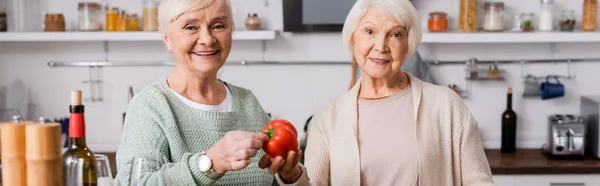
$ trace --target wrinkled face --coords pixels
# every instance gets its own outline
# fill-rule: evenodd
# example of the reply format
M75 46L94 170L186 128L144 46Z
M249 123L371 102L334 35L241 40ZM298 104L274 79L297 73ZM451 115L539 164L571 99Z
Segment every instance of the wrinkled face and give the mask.
M400 70L403 64L408 51L408 31L396 21L389 19L372 6L370 6L361 19L351 39L353 44L354 56L358 65L365 74L373 78L384 78L396 75Z
M190 72L196 75L216 75L218 71L226 61L232 46L233 21L230 15L231 10L227 5L220 6L216 3L213 4L201 10L191 11L183 14L175 20L168 24L168 32L163 38L169 50L176 58L178 65L182 65Z

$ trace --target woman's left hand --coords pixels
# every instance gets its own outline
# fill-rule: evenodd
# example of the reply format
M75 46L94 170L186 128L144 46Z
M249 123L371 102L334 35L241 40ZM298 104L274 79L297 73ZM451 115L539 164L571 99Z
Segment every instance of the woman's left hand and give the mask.
M289 151L287 156L287 160L285 160L280 156L273 158L266 154L263 156L259 162L259 167L264 169L268 167L271 174L279 173L284 182L289 183L295 183L299 179L302 174L302 171L298 165L300 159L302 155L302 150L299 149L298 151Z

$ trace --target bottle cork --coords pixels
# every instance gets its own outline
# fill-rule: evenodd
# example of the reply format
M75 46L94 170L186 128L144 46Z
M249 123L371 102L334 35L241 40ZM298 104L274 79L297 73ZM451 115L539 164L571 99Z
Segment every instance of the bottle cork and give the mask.
M60 124L56 123L41 123L43 124L34 123L26 126L26 140L27 184L30 186L54 186L63 185L62 155L61 150L61 131Z
M81 102L82 98L82 94L80 90L75 90L71 92L71 105L81 105L82 101Z
M1 127L0 134L0 149L2 158L2 185L8 185L23 186L27 185L26 182L26 135L26 124L22 123L1 123L0 126Z

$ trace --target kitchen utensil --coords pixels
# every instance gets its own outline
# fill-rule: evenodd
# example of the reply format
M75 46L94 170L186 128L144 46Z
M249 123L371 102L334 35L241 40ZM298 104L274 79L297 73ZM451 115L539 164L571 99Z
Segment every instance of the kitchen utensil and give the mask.
M585 151L585 137L587 125L585 120L583 117L569 114L557 114L548 116L548 146L546 150L548 156L555 158L583 158Z
M26 139L26 132L25 134L26 125L23 123L2 123L0 126L0 139L2 166L2 185L26 185L26 145L25 147Z
M531 97L536 96L536 97L541 95L540 83L538 82L537 78L531 75L527 75L525 78L524 83L524 88L523 97Z
M580 100L581 100L580 111L582 117L586 118L587 122L587 135L586 143L587 150L586 148L586 153L593 155L595 157L600 159L600 95L596 95L594 96L582 96Z
M47 123L43 122L39 124L35 123L26 125L26 147L27 181L28 185L43 186L50 186L63 185L62 157L61 146L61 133L60 124L56 123Z
M565 92L564 85L562 85L558 79L558 76L546 76L546 81L542 83L540 88L541 90L541 97L543 100L561 97L564 96ZM556 83L549 82L552 77L556 80Z

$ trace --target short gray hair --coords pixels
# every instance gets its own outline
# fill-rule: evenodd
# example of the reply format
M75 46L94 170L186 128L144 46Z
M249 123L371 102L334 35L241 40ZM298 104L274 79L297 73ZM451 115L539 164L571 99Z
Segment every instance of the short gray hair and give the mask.
M159 31L163 33L168 30L168 26L171 21L176 20L180 16L185 13L192 11L200 10L206 8L214 3L218 3L217 5L218 7L227 6L229 10L228 15L229 13L229 19L233 20L232 15L232 11L231 6L229 0L161 0L158 9L158 19L157 17Z
M354 56L352 41L353 34L358 26L360 20L370 5L373 6L385 16L389 19L397 21L400 25L405 27L408 32L408 51L406 57L407 60L412 55L420 44L422 36L420 20L417 12L415 8L409 0L357 0L356 2L350 11L345 21L342 32L343 45L347 48L353 60Z

